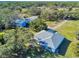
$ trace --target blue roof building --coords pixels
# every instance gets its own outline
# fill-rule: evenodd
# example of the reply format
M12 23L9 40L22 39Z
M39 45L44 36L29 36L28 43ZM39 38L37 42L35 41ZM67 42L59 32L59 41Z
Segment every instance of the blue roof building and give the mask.
M56 50L60 45L64 39L64 37L60 34L57 32L53 32L52 30L52 32L44 30L40 31L39 33L35 34L34 39L36 39L40 45L44 47L48 50L52 52L56 52Z
M32 17L21 19L17 19L15 22L16 26L19 27L28 27L29 26L28 23L38 18L38 16L32 16Z
M30 18L25 18L25 19L28 24L31 20Z
M16 26L19 27L27 27L27 25L26 21L21 19L17 19L15 22Z

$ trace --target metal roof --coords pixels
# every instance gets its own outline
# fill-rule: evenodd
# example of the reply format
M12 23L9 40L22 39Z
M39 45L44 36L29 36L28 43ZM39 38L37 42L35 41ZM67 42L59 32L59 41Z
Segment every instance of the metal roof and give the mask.
M53 37L52 41L55 49L58 48L58 47L64 39L64 36L63 36L57 32L56 32Z
M54 34L44 30L41 31L34 36L40 39L47 39L49 37L54 36L52 35Z
M27 23L37 19L39 17L37 16L31 16L33 17L26 18Z
M54 50L52 51L56 51L53 49L57 49L59 45L60 45L64 38L64 36L63 36L57 32L51 32L44 30L41 31L34 36L37 40L41 39L41 40L46 42L47 44L48 42L48 47L50 47ZM53 30L52 29L52 31L53 31Z
M30 19L34 20L38 18L38 16L34 16L30 17Z

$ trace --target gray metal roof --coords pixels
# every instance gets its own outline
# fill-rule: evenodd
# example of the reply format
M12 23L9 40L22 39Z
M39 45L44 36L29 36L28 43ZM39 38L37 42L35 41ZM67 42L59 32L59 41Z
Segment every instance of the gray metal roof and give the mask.
M34 36L40 39L46 39L51 36L53 36L53 33L43 30L41 31Z
M37 16L28 17L32 20L34 20L38 18L38 16Z
M57 32L56 32L53 37L52 40L52 44L53 42L54 49L58 48L59 44L60 45L64 38L64 36L63 36Z
M47 43L48 43L48 46L54 49L57 49L59 45L60 45L64 38L62 35L57 32L52 33L54 32L50 32L43 30L41 31L35 35L36 40L37 39L41 39Z

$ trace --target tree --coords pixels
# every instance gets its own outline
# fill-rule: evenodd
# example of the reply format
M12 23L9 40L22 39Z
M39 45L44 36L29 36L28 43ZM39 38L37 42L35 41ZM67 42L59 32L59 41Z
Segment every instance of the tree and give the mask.
M47 28L47 26L45 22L39 19L38 19L36 20L35 20L31 22L30 23L30 28L35 31L37 32L42 30L46 30Z
M21 57L22 58L22 57L27 57L26 51L27 52L27 49L28 47L26 47L27 44L29 44L30 41L33 36L33 34L31 32L29 32L29 30L25 28L18 28L15 30L14 28L13 30L7 30L7 31L6 30L4 35L3 38L6 42L3 46L0 46L0 47L2 47L2 48L0 48L0 57L9 57L10 58L10 57L18 57L19 58ZM4 52L3 50L5 50ZM29 45L28 45L29 46ZM3 50L2 50L3 49Z
M79 43L78 41L75 45L75 52L74 52L76 57L79 57Z
M36 15L40 16L41 12L41 9L36 7L32 7L28 10L30 10L31 15L36 16Z
M38 57L43 58L53 57L53 58L57 56L55 54L50 52L47 50L43 48L38 44L36 45L38 46L30 47L30 45L27 51L28 56L32 58L40 58ZM35 43L35 42L34 41L34 43Z
M51 9L51 7L43 9L42 10L40 17L41 18L47 21L47 20L50 21L57 21L63 19L64 14L63 13L63 12L58 10L57 8L55 9Z
M38 44L37 45L38 42L34 39L33 38L33 34L28 30L30 29L22 28L17 28L16 30L14 29L5 31L5 35L4 33L3 37L5 41L5 44L0 46L0 57L11 58L22 58L29 57L33 58L42 57L55 57L56 55L55 54L50 52L43 48Z
M79 40L79 31L76 31L76 39Z
M4 29L12 28L12 24L16 18L18 18L17 14L19 13L16 13L13 11L9 9L1 9L0 12L0 19L1 25L2 25L6 28Z

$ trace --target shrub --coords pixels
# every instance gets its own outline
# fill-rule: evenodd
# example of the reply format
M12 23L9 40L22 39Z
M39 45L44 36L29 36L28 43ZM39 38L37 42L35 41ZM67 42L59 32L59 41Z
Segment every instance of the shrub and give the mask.
M31 22L30 23L30 28L35 31L37 32L42 30L46 30L47 28L46 22L45 24L42 20L38 19L36 20L35 20Z

